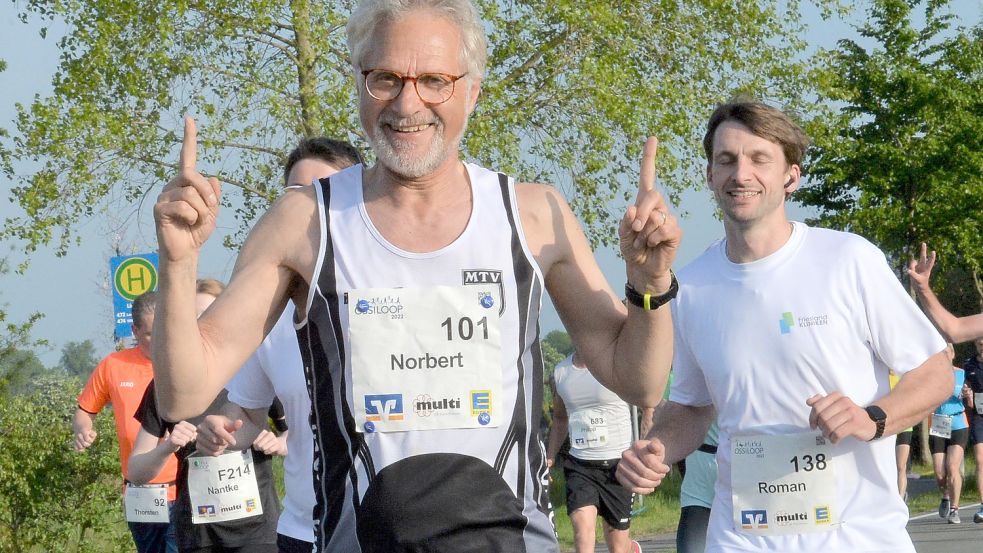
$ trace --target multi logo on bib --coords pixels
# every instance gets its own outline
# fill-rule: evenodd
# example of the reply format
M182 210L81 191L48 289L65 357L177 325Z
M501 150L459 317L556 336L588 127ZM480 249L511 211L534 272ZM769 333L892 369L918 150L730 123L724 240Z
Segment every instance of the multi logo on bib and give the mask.
M479 287L478 276L469 285L389 289L360 289L349 292L349 323L353 392L356 404L356 428L365 433L454 428L498 427L502 384L501 345L498 308L501 304L501 273L495 281L491 271L485 271L488 283Z

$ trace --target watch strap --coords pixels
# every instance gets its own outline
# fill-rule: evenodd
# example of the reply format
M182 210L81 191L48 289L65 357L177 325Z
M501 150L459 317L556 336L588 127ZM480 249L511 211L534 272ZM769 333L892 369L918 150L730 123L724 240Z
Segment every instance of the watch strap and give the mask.
M869 441L877 440L883 436L885 428L886 418L886 413L879 407L875 405L870 405L865 408L865 410L872 421L875 422L875 434Z
M646 310L655 310L675 298L678 291L678 282L674 273L670 269L670 274L671 280L669 289L664 293L659 295L645 294L639 292L628 282L625 286L625 294L626 300L636 306Z

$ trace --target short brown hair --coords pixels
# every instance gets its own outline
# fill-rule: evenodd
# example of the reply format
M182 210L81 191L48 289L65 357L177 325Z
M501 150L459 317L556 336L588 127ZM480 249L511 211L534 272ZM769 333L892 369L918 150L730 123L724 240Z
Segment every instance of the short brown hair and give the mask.
M311 184L309 183L294 183L288 182L290 172L297 163L305 159L318 159L327 163L340 170L363 162L360 152L348 142L322 137L300 139L298 144L288 155L284 165L283 177L285 186L296 184Z
M158 298L158 291L148 291L135 298L132 303L131 308L131 314L134 325L142 328L142 322L144 317L155 313L156 306Z
M225 284L218 280L210 278L203 278L196 281L196 293L210 295L217 298L220 293L224 290Z
M780 145L788 165L800 165L810 141L800 126L782 111L757 101L745 99L735 99L718 107L710 117L703 141L703 146L708 162L712 162L714 136L718 126L727 121L736 121L747 127L753 134Z

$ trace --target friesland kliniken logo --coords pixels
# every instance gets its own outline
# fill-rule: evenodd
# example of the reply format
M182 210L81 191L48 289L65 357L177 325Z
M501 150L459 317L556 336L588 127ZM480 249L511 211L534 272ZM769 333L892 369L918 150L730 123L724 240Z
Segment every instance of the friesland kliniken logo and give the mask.
M781 334L789 334L793 326L795 326L795 318L791 312L784 312L779 322L780 326Z
M801 328L824 326L829 325L829 315L825 314L806 316L795 317L792 312L788 311L783 313L779 322L781 334L785 335L790 334L793 326Z

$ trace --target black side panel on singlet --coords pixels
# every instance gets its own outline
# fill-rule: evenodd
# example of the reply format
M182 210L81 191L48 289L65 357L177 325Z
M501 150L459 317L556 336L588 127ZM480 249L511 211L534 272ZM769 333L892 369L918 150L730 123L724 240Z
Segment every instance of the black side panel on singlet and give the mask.
M322 303L331 320L330 328L322 328L310 316L304 326L297 331L308 389L311 393L311 410L310 421L314 437L314 451L313 474L316 502L313 512L317 550L327 551L327 545L336 531L350 532L350 529L337 529L345 504L344 496L348 487L357 489L356 475L352 461L359 446L359 442L352 442L349 436L354 436L354 419L347 401L345 374L343 370L337 375L329 374L328 367L344 367L345 355L335 283L332 243L329 232L330 179L322 179L320 189L323 194L321 202L325 219L321 237L324 257L316 285L319 292L328 296L314 294L308 313L314 312L314 303ZM352 494L353 508L357 506L358 494ZM341 405L335 405L335 398L341 398ZM336 358L329 361L328 354Z

